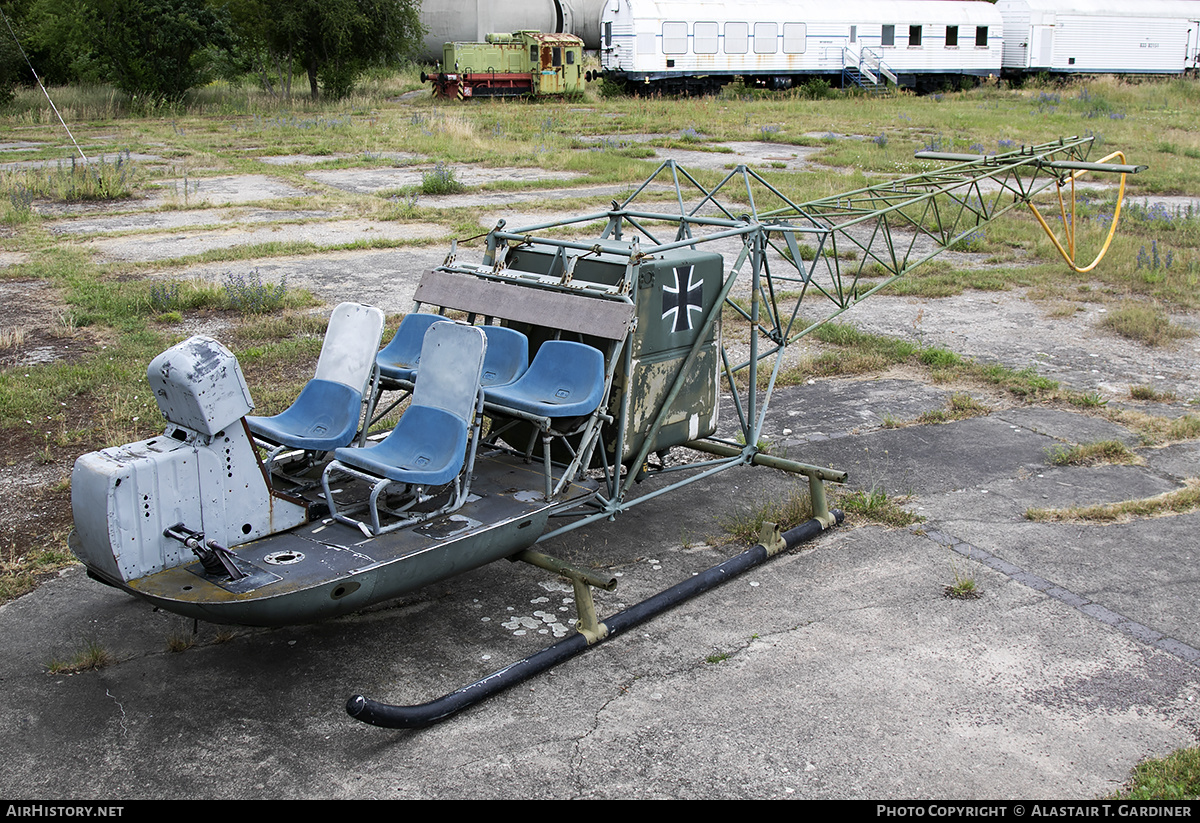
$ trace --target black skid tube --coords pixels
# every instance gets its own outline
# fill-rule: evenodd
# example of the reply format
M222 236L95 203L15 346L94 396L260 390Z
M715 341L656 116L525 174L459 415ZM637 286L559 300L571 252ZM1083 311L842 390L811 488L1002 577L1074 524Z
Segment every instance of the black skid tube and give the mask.
M346 709L349 715L368 724L386 728L418 729L433 725L505 689L553 667L603 641L589 645L583 634L577 633L549 647L440 698L416 706L398 706L381 703L356 694L347 701ZM760 543L742 553L614 615L603 622L609 631L604 640L610 639L642 623L763 563L773 555ZM790 549L819 535L825 528L819 520L812 519L782 535L786 548ZM844 518L843 513L835 510L831 512L839 524Z

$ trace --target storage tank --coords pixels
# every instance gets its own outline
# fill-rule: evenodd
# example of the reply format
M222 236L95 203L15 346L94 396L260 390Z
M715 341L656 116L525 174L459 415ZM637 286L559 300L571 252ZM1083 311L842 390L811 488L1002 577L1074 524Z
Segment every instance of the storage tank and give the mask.
M523 30L573 34L583 39L585 49L598 49L600 38L600 14L605 0L527 0L519 4L497 0L422 0L420 19L427 31L421 58L431 62L440 61L444 44L448 42L484 42L486 34Z

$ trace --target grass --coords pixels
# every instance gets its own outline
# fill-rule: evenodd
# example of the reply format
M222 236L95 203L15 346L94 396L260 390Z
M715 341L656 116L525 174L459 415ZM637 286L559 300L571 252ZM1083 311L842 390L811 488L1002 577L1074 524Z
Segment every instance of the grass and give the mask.
M1139 436L1144 445L1161 445L1192 440L1200 436L1200 415L1189 413L1174 418L1150 414L1130 409L1106 409L1103 414L1106 419L1130 429Z
M1189 747L1177 750L1165 757L1146 760L1135 767L1129 780L1121 790L1106 799L1144 801L1181 800L1200 800L1200 748Z
M837 348L822 352L780 372L777 386L800 385L812 378L846 376L878 372L902 364L927 371L934 382L966 381L1001 389L1016 397L1027 400L1065 400L1068 396L1054 380L1040 376L1032 368L1016 369L993 363L980 363L940 346L926 346L914 341L863 332L850 323L829 322L811 332L812 338ZM943 422L986 413L987 409L965 393L955 393L945 414L933 414L925 422Z
M758 541L764 523L772 522L778 525L781 531L786 531L812 518L813 514L810 500L807 493L794 490L785 495L767 500L749 508L718 518L718 524L722 531L735 541L742 544L751 545Z
M3 370L0 385L0 428L14 461L67 466L82 451L152 435L160 421L143 377L147 361L193 329L218 320L222 338L236 350L261 410L279 409L311 374L323 324L301 312L318 301L291 287L279 303L253 267L261 257L325 253L309 243L262 244L142 265L103 261L82 239L53 232L53 220L82 208L120 211L158 184L187 180L183 195L161 201L162 213L195 210L188 193L214 176L266 174L305 193L271 201L269 208L327 210L350 218L436 221L467 237L494 223L495 213L479 208L440 210L422 207L423 196L455 189L454 168L517 166L580 173L580 183L633 187L655 168L654 145L717 149L713 141L768 140L783 153L793 146L814 147L813 160L846 174L768 172L768 177L797 202L834 194L888 175L928 170L932 165L911 156L934 139L946 150L995 152L1064 135L1091 132L1100 139L1095 155L1120 147L1151 171L1129 178L1133 191L1108 259L1088 275L1067 274L1031 216L1015 212L957 244L985 261L971 268L934 261L892 287L892 293L924 297L1020 287L1035 297L1073 308L1103 302L1112 321L1134 306L1150 311L1130 320L1131 333L1166 346L1188 332L1168 318L1200 309L1200 209L1155 204L1157 194L1200 193L1200 140L1193 123L1200 90L1190 81L1126 84L1115 80L947 93L934 99L906 96L887 101L846 97L815 86L772 95L732 86L714 97L679 99L604 96L597 85L580 105L492 100L453 106L425 99L397 105L395 97L421 87L418 66L396 73L376 72L345 100L278 99L249 84L214 83L177 104L150 112L108 86L52 88L50 94L82 145L98 160L90 172L75 160L40 90L21 88L0 117L0 125L28 146L5 153L5 162L26 166L0 173L0 245L21 259L0 269L0 281L33 281L56 307L53 322L0 327L0 353L18 352L41 333L70 351L61 361ZM917 368L934 381L997 388L1022 401L1070 401L1073 395L1035 371L973 361L945 348L861 333L849 324L830 323L812 335L827 348L780 378L783 385L820 377L875 373L897 366ZM417 190L357 194L313 182L307 166L266 165L262 158L287 154L323 158L321 169L433 166ZM1106 408L1099 413L1138 432L1147 444L1200 437L1200 417L1169 420ZM1113 205L1109 194L1082 196L1077 238L1082 249L1103 239ZM2 576L21 591L44 569L54 569L63 546L47 555L16 549ZM216 263L245 279L245 298L189 274L195 264ZM983 411L952 402L927 423ZM692 169L700 183L714 186L726 171ZM821 135L806 134L802 122L821 122ZM400 149L419 159L382 159ZM816 257L816 249L801 247L802 258ZM630 136L658 135L651 145ZM1143 392L1137 399L1167 399Z
M1130 398L1134 400L1153 402L1170 402L1177 399L1176 393L1168 391L1162 393L1150 385L1139 385L1135 386L1130 386L1129 391Z
M965 392L954 392L948 400L946 409L933 410L924 413L918 417L918 422L930 424L945 423L980 416L986 415L991 411L988 407L976 400L969 394Z
M1194 337L1197 332L1172 322L1162 310L1156 306L1137 303L1127 303L1107 312L1100 325L1123 337L1140 342L1152 347L1160 347L1169 345L1179 340Z
M1126 464L1138 462L1139 457L1120 441L1108 440L1080 445L1060 445L1047 449L1047 458L1051 464L1059 466L1073 466L1107 464Z
M953 583L944 586L944 595L950 599L969 600L977 599L982 595L974 571L968 571L962 564L963 559L952 555L951 564Z
M1071 507L1063 509L1049 509L1031 508L1024 514L1028 520L1040 522L1087 522L1102 523L1125 522L1135 519L1188 513L1200 509L1200 480L1194 478L1186 481L1186 487L1153 497L1107 504Z
M66 660L53 659L46 664L47 673L54 675L72 674L104 668L114 662L113 655L95 640L88 640L82 649L74 654L70 659Z
M893 527L906 527L920 522L923 518L904 509L901 504L902 500L890 497L884 490L876 488L869 490L857 490L848 494L838 495L836 505L849 516L854 515L865 521Z

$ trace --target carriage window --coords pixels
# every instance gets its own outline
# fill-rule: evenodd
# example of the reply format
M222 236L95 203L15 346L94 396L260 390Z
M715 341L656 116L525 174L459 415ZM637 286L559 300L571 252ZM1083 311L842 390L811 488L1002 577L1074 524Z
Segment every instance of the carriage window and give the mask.
M566 61L567 65L575 65L575 52L570 50L566 51Z
M777 52L777 24L773 22L762 22L754 24L754 52L758 54L772 54Z
M663 22L663 53L668 54L683 54L687 53L688 33L688 24L684 22Z
M557 67L562 66L562 51L560 47L554 47L552 50L552 66Z
M909 47L920 46L922 43L922 26L918 25L913 25L909 27Z
M697 54L714 54L718 52L719 26L714 22L696 22L693 29L693 52Z
M986 47L988 44L988 26L978 26L976 30L975 46Z
M958 26L947 26L946 30L945 47L958 47Z
M783 52L790 54L800 54L805 52L806 46L806 24L800 23L785 23L783 27Z
M612 28L612 22L607 20L604 24L604 45L611 48L613 39Z
M849 41L851 43L857 43L857 26L852 25L850 28Z
M883 25L881 35L881 46L894 46L895 38L895 25Z
M724 33L724 51L728 54L744 54L748 52L749 30L748 24L743 22L730 22L725 24Z

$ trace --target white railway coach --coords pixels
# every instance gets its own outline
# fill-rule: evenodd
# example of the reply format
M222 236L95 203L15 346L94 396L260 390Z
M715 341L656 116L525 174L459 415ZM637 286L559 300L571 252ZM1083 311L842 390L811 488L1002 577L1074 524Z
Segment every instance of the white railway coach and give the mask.
M711 91L739 76L748 84L785 89L804 76L822 76L833 80L860 77L873 84L885 78L904 86L929 87L956 75L982 77L999 74L1002 54L1002 18L991 3L942 0L848 0L844 2L808 2L804 0L606 0L601 15L601 62L606 75L637 89L683 92Z
M999 0L996 7L1003 19L1003 70L1008 75L1042 71L1056 73L1180 74L1197 68L1200 3L1193 0L1142 0L1119 2L1112 0Z

